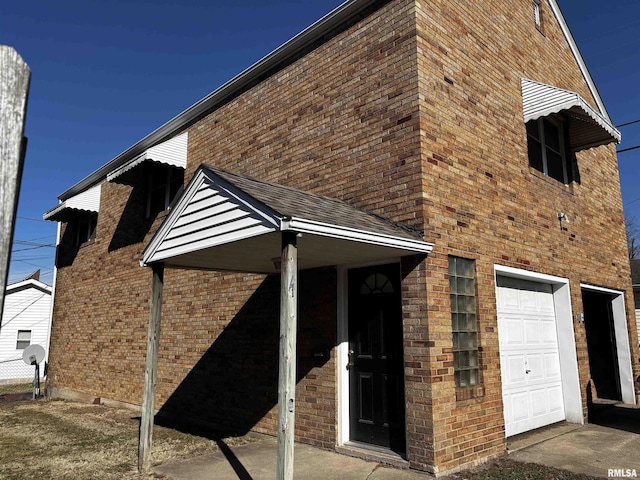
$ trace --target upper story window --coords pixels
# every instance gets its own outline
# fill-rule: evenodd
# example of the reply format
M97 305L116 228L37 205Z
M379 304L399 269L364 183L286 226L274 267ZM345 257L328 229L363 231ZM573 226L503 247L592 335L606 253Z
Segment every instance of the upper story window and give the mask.
M121 164L107 175L107 181L130 186L134 189L137 198L138 193L144 196L146 202L142 205L136 201L136 206L141 206L147 219L151 218L168 208L176 197L182 190L187 159L188 133L184 132L163 142L149 148L142 153Z
M67 224L65 232L65 236L68 240L70 245L78 246L86 242L95 238L100 204L101 190L101 183L68 198L44 214L43 219L52 221L63 222Z
M81 245L86 242L95 239L96 233L98 214L94 212L78 212L76 218L72 223L72 228L74 228L74 242L76 246Z
M184 177L184 169L165 164L153 162L148 162L149 171L147 189L147 199L146 214L147 218L167 209L183 187Z
M580 183L580 173L577 152L613 143L619 143L621 139L620 133L612 124L603 107L599 110L594 109L579 93L523 78L521 78L523 117L526 128L529 166L566 185L573 181Z
M530 166L550 177L555 179L565 184L569 183L571 179L571 169L569 164L565 146L564 123L561 119L548 117L544 117L536 120L532 120L526 123L529 161Z
M541 0L532 0L533 16L534 21L536 25L536 26L540 27L541 25Z

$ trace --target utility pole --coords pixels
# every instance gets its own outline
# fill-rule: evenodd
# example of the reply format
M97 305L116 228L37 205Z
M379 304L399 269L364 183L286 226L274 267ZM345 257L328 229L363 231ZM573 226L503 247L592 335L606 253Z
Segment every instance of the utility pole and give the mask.
M0 45L0 227L0 319L4 305L4 297L11 251L20 185L26 147L26 140L24 136L27 103L31 72L28 66L17 52L12 47Z

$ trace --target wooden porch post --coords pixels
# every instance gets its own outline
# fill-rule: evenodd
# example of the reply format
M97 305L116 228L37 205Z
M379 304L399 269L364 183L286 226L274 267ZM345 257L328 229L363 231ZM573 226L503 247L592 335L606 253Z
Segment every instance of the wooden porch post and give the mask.
M296 233L292 232L282 232L282 239L280 326L278 404L277 461L277 480L293 480L294 452L296 368L297 326L297 283L298 279Z
M139 472L145 470L149 467L155 409L155 399L159 342L160 332L163 287L164 279L164 263L152 264L153 275L147 345L144 391L139 438L138 465Z

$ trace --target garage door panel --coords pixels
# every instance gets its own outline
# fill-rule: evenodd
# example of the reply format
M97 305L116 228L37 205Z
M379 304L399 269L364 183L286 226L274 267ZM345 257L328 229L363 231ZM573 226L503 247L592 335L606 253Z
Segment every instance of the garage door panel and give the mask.
M506 346L515 347L521 347L524 343L524 329L522 321L518 318L505 318L504 323L504 327L505 337L504 341Z
M521 354L516 354L505 358L509 365L508 372L509 377L508 380L511 385L514 385L518 383L525 383L526 380L525 375L525 362L526 364L525 356Z
M529 392L522 392L516 393L510 396L509 403L511 408L510 409L512 413L512 422L518 422L526 420L530 417L529 404L530 406L529 396Z
M534 382L540 380L545 380L546 376L545 371L543 355L539 353L533 353L526 356L525 374L528 382Z
M544 415L548 412L547 403L547 388L536 389L530 390L530 394L531 410L532 416L537 417Z
M498 327L503 389L503 402L505 406L505 428L507 437L565 419L557 336L557 331L552 289L550 285L516 279L498 278Z
M564 420L564 403L562 387L561 385L556 385L558 386L548 388L547 391L548 397L548 401L550 412L561 413Z
M519 310L526 312L536 312L539 310L538 305L538 300L535 292L526 290L521 290L519 297Z
M544 365L545 377L550 380L554 379L559 380L561 379L561 373L559 360L557 354L553 353L549 353L544 355Z
M538 321L524 320L523 323L524 323L525 337L524 336L525 345L538 344L541 340L539 323Z
M556 325L555 316L550 318L542 318L538 324L540 333L540 337L541 343L552 346L557 349L557 329Z

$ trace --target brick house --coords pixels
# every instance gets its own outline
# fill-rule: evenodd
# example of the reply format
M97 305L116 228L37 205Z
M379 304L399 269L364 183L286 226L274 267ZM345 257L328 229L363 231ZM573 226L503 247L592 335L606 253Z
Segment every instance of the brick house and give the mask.
M298 256L295 400L295 440L348 454L377 458L399 466L439 473L482 461L505 452L507 437L558 421L585 423L588 396L636 403L632 382L640 374L632 293L615 146L619 138L555 0L468 2L350 0L66 191L44 218L60 222L49 376L52 395L93 397L134 405L142 404L152 286L162 282L162 319L157 360L157 389L154 398L159 417L206 425L223 434L278 431L279 303L281 294L281 238L296 239ZM84 369L72 368L80 354L88 359Z

